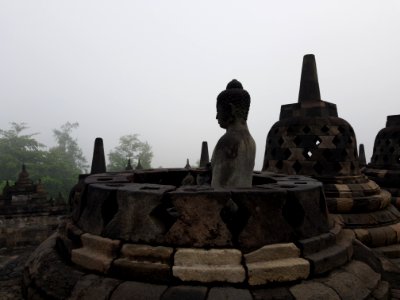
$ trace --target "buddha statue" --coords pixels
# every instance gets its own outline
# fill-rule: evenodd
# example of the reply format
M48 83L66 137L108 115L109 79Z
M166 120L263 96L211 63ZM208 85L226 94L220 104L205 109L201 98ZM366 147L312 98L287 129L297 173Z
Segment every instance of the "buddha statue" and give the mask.
M246 122L250 104L250 96L248 92L244 90L241 83L236 80L232 80L227 86L226 90L222 91L217 98L217 114L216 118L221 128L226 129L226 132L218 141L213 152L211 161L212 171L212 176L211 187L252 187L252 177L255 160L256 145L250 133Z

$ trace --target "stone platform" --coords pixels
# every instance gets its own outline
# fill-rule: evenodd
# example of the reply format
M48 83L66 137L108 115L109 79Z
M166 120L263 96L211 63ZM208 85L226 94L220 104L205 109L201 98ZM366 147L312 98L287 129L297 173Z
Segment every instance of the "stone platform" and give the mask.
M329 217L321 183L308 177L267 174L256 174L253 178L253 187L242 189L215 189L205 185L181 186L187 176L202 176L202 170L173 169L97 174L83 178L72 194L74 209L71 219L63 224L55 234L39 246L29 259L24 270L23 291L27 299L91 299L95 298L114 299L312 299L323 297L331 299L362 299L366 298L385 299L389 292L389 284L381 278L380 271L370 254L359 250L363 245L354 247L355 237L351 230L344 230L339 220Z

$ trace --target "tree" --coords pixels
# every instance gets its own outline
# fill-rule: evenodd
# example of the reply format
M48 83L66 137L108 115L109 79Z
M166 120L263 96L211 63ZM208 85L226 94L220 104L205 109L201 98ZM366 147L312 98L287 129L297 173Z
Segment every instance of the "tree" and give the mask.
M54 129L53 132L57 145L49 149L46 155L44 167L42 181L49 193L53 196L58 195L59 192L65 199L69 193L70 190L77 181L79 173L85 173L88 166L86 160L81 149L78 145L77 140L71 136L73 129L77 129L80 124L67 122L60 127L60 129Z
M7 130L0 129L0 181L11 180L17 179L17 176L21 169L22 164L26 164L30 170L30 166L43 164L46 154L47 153L43 150L44 145L38 142L34 137L38 133L26 134L21 134L29 128L26 123L19 123L11 122L11 128Z
M135 166L140 158L141 165L145 168L151 168L151 162L153 155L151 148L151 146L146 142L139 141L138 134L131 134L120 137L119 141L119 145L109 152L108 156L109 160L109 164L107 166L107 171L119 171L124 170L127 164L127 160L131 159L133 166Z

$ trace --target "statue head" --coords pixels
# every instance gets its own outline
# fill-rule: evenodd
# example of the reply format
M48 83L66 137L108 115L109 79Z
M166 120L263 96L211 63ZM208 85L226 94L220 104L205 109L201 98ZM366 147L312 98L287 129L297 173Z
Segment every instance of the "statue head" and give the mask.
M216 117L220 126L226 129L231 124L238 120L246 121L249 109L250 103L250 96L248 92L244 90L242 84L235 79L229 82L225 90L220 93L217 98L217 115Z

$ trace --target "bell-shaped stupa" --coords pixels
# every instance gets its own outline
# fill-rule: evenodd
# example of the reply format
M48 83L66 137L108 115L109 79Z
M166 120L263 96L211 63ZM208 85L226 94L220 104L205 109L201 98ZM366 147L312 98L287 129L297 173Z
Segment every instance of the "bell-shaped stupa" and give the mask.
M371 162L368 164L364 173L371 179L390 192L392 196L392 203L398 208L400 208L400 115L392 115L387 117L386 127L380 130L377 135L375 140Z
M341 220L346 228L353 229L358 239L372 247L379 247L398 243L397 236L400 236L400 214L390 202L390 194L361 173L354 130L348 122L338 117L336 105L322 100L320 96L316 65L314 55L305 55L304 58L298 103L290 104L281 106L280 120L274 124L270 130L267 137L263 171L269 171L287 174L311 176L323 182L329 212Z

